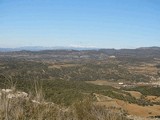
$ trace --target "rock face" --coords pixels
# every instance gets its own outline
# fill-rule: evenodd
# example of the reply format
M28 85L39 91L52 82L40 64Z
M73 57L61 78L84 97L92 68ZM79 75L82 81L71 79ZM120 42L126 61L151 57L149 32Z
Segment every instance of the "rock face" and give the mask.
M35 98L30 98L28 94L29 93L18 91L17 91L10 89L0 89L0 101L3 100L7 101L10 100L15 101L20 100L24 100L28 101L28 100L35 104L47 104L45 105L49 104L51 105L55 104L51 102L40 101Z
M24 92L16 91L15 91L11 89L1 89L0 92L0 99L5 96L7 99L20 98L24 98L22 99L26 98L24 99L28 98L28 94Z

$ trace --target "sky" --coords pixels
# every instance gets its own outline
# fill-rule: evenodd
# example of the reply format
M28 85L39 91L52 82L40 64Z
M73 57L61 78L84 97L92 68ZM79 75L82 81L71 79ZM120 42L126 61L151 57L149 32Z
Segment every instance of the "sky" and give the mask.
M11 48L29 46L37 46L52 47L54 46L81 47L112 48L135 48L139 47L160 46L160 0L0 0L0 47L6 48L10 47Z

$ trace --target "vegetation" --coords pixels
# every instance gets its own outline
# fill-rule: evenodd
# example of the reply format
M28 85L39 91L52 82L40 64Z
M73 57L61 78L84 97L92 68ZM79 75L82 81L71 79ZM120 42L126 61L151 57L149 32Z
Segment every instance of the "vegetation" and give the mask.
M136 82L141 81L148 81L149 77L145 75L137 73L133 73L128 70L122 62L122 65L118 64L118 61L110 61L110 60L103 62L105 61L84 61L75 63L70 66L70 63L65 62L61 63L61 62L52 63L37 61L29 61L20 59L10 58L5 58L0 61L1 65L0 66L0 71L2 75L6 76L11 75L12 79L23 80L32 80L34 76L34 80L35 79L50 79L50 78L55 80L59 79L66 80L77 80L81 81L94 80L109 80L116 81L120 80L127 81L131 81L131 80ZM36 75L37 78L35 78Z
M57 80L40 80L39 82L42 86L43 94L45 95L44 98L48 101L55 102L53 103L59 104L64 106L68 106L78 101L82 100L87 97L90 97L93 102L95 99L95 95L94 97L93 93L101 94L109 97L118 99L123 100L130 103L135 103L141 105L152 105L152 103L151 102L144 99L136 99L129 94L130 93L125 92L122 90L114 88L110 86L102 86L91 84L86 83L82 81L75 81ZM33 85L34 81L30 80L13 81L12 79L12 84L16 83L16 88L21 91L24 91L28 93L32 93L34 96L36 93L34 89L36 87ZM1 80L0 82L1 88L7 88L5 87L10 85L6 85L4 80Z
M154 96L160 96L160 92L158 91L160 91L160 87L156 87L146 86L142 86L138 87L127 89L128 90L134 91L132 90L140 92L144 95L147 96L147 95Z
M85 99L75 102L71 105L68 107L57 105L52 102L46 102L43 96L42 92L43 92L42 88L39 83L35 83L34 94L34 95L31 94L27 97L11 97L12 95L16 94L16 88L9 90L13 91L12 93L2 92L0 90L0 119L3 120L30 120L58 120L86 120L127 120L126 116L124 111L115 112L114 109L108 108L110 109L106 109L105 107L94 104L90 98L86 97ZM112 112L110 111L113 110Z
M64 51L50 51L32 52L26 51L6 53L0 53L0 89L6 89L10 88L14 91L23 91L29 94L28 98L23 99L9 99L3 94L1 95L0 104L0 119L11 120L9 119L22 120L28 119L33 120L42 120L46 118L49 120L51 119L68 120L72 119L73 120L122 120L126 120L126 113L122 110L117 112L117 108L108 108L96 104L98 100L94 94L105 96L117 100L121 100L127 103L132 103L144 106L159 104L159 102L154 103L154 102L146 99L145 96L149 95L160 96L159 90L160 91L159 87L148 86L134 87L133 86L125 88L117 88L117 86L101 85L90 84L84 81L103 80L109 81L115 83L123 82L128 84L140 82L147 82L151 80L151 77L157 79L159 76L159 64L157 64L157 59L153 60L152 56L149 51L148 55L142 55L141 51L138 50L138 57L136 56L134 51L130 50L129 53L124 52L125 50L118 51L112 50L108 53L106 50L92 51ZM126 91L130 91L138 91L143 94L140 98L136 98ZM109 55L116 55L116 58L110 58ZM152 69L146 67L149 63ZM155 56L158 56L157 52ZM34 99L37 102L33 102Z

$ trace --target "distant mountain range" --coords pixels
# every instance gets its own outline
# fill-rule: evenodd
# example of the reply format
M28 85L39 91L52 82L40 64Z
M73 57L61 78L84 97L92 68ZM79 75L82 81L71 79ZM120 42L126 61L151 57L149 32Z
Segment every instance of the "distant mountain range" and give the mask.
M92 48L74 47L23 47L19 48L0 48L0 57L7 57L5 56L12 57L16 57L28 59L44 59L51 60L49 59L60 60L68 60L91 59L104 59L110 57L108 56L112 56L121 59L121 57L124 61L124 58L129 59L129 58L136 59L146 60L155 59L160 59L160 47L143 47L135 49L104 49Z
M49 47L35 46L26 46L28 47L24 47L12 48L0 48L0 52L5 52L20 51L24 51L22 50L31 51L35 51L50 50L95 50L99 48L85 47L65 47L61 46L53 47Z
M31 51L36 51L51 50L101 50L99 49L106 50L117 50L115 49L104 49L100 48L88 47L65 47L61 46L53 47L49 47L35 46L29 46L25 47L11 48L0 48L0 52L5 52L20 51L24 51L22 50ZM154 46L152 47L142 47L135 49L118 49L121 50L160 50L160 47Z
M160 49L160 47L156 46L151 46L153 47L141 47L136 49L145 49L143 50L148 49L156 50Z

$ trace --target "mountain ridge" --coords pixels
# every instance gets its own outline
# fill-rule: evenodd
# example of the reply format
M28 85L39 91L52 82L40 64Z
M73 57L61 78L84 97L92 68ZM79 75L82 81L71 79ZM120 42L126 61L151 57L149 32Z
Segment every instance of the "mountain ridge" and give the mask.
M119 49L111 48L104 48L88 47L82 47L66 46L56 46L52 47L36 46L26 46L22 47L10 48L9 47L3 48L1 46L0 51L1 52L6 52L21 51L25 51L23 50L28 51L38 51L53 50L119 50L117 51L122 50L160 50L160 47L158 46L145 47L141 47L133 49L129 48L123 48Z

